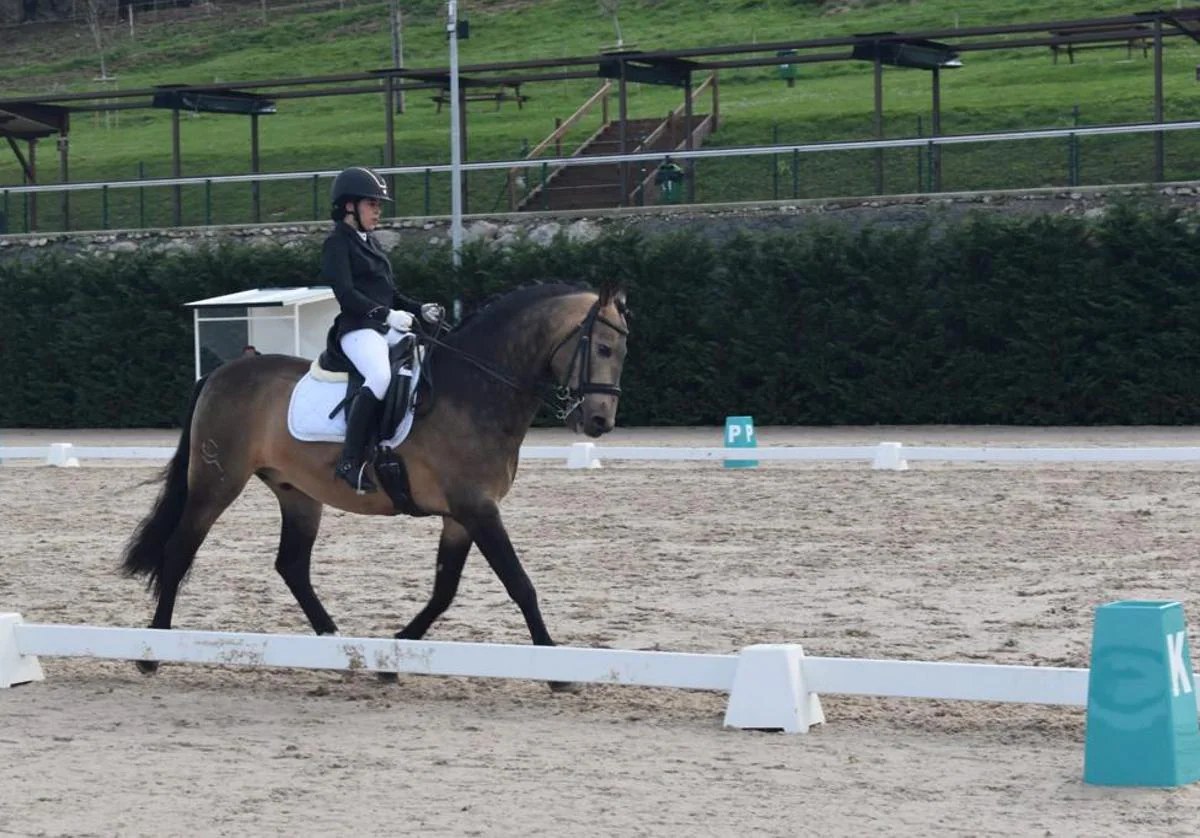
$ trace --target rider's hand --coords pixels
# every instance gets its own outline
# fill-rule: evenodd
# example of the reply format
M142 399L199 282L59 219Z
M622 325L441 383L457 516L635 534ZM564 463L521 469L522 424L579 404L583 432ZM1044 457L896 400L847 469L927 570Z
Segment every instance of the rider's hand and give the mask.
M445 313L443 307L436 303L426 303L421 306L421 316L427 323L434 324L440 323L444 319Z
M393 329L402 332L411 331L413 321L413 317L409 312L401 310L391 310L386 319L387 325Z

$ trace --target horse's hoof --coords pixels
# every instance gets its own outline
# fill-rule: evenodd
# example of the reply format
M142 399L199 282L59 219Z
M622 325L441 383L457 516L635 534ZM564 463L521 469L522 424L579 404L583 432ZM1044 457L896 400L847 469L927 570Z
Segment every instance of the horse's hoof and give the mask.
M159 665L158 661L139 660L135 662L137 668L143 675L153 675L158 671Z
M384 683L393 684L398 683L398 674L391 672L377 672L376 674L379 681Z
M553 681L548 683L552 692L566 694L580 694L583 688L581 684L573 682L567 682Z

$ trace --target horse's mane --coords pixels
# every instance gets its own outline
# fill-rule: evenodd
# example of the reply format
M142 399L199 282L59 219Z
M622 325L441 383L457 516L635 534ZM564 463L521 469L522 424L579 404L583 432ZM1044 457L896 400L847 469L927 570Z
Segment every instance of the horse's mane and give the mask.
M603 300L608 296L620 293L619 304L624 314L624 296L617 283L602 283L600 289L595 289L586 284L555 280L529 283L492 296L468 313L443 339L450 352L438 348L430 357L430 376L432 380L435 359L448 358L451 362L465 363L468 368L479 365L470 361L463 362L463 353L509 376L536 375L536 370L521 371L519 367L514 368L505 354L511 343L510 331L526 310L542 302L581 293L594 292ZM480 386L502 394L507 392L504 386L490 379L476 375L451 375L442 376L437 386L441 393L459 397L466 403L478 402Z
M542 282L526 283L513 289L490 296L461 320L452 330L452 334L466 332L479 338L487 328L501 326L510 321L516 313L540 301L592 290L587 284L560 281Z

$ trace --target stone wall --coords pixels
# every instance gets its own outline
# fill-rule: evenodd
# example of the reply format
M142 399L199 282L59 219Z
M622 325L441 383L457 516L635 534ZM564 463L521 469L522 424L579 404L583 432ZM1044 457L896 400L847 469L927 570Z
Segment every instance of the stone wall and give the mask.
M1195 210L1200 203L1200 181L1150 186L1092 187L994 192L951 193L738 204L472 216L464 218L464 241L484 240L499 248L523 238L546 244L560 234L574 240L595 238L609 228L636 228L648 236L684 229L699 230L718 240L741 230L794 230L821 221L860 227L869 225L900 226L928 222L945 225L975 212L1013 214L1064 213L1100 217L1111 200L1138 197ZM35 260L48 253L117 256L142 250L169 252L227 240L253 245L294 247L306 241L319 242L328 232L331 222L307 222L290 224L14 235L0 236L0 260ZM376 236L387 250L416 241L436 245L448 243L451 235L449 217L399 219L381 224Z

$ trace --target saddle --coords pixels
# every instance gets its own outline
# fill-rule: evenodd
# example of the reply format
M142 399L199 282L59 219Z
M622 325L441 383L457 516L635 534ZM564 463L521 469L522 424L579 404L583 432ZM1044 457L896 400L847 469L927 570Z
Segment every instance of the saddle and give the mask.
M364 455L374 467L381 486L392 501L395 513L413 516L424 516L429 514L417 506L413 500L404 461L396 455L394 449L406 436L413 422L418 405L429 395L429 381L418 376L426 354L424 347L419 347L414 335L389 348L390 384L383 400L378 425L373 429ZM335 328L331 327L327 335L326 347L312 364L305 379L311 379L322 387L341 384L342 397L325 416L325 420L334 420L340 413L344 414L352 398L364 385L364 379L340 348ZM289 410L289 428L297 438L312 441L331 438L296 433L302 424L301 413L293 414L298 402L298 387ZM418 379L417 387L411 386L415 375Z
M417 350L415 337L407 337L389 348L390 384L384 397L378 427L378 440L390 439L411 406L409 402L415 395L411 387L412 377L411 372L416 351L420 351L423 360L424 350ZM346 381L345 396L328 415L330 419L345 411L353 397L365 384L365 380L342 350L334 326L327 331L326 346L310 369L314 377L324 381Z

